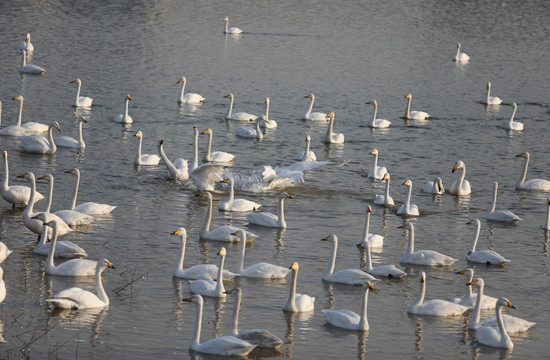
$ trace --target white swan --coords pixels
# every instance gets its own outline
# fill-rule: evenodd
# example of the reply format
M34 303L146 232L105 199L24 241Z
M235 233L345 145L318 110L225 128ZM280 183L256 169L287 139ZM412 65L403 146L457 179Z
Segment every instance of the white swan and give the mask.
M278 127L277 122L274 120L269 119L269 110L270 100L271 99L267 98L265 100L266 107L266 111L264 116L268 120L264 122L260 122L260 126L264 128L268 128L273 129Z
M142 131L138 131L132 136L140 138L139 139L139 141L136 155L134 160L134 164L137 165L142 165L146 166L151 165L157 165L159 164L161 159L159 155L155 154L142 154L142 147L143 135Z
M370 217L372 210L371 206L367 206L366 211L365 223L363 233L361 237L357 242L356 245L361 247L366 246L367 243L369 247L383 247L384 237L377 234L373 234L369 233L370 227Z
M377 102L376 100L370 100L372 101L367 101L366 104L373 104L374 107L374 111L371 123L369 125L370 127L375 128L387 128L390 126L391 122L387 120L383 119L379 119L375 116L377 116L378 107Z
M225 356L245 356L251 352L256 346L232 336L222 336L200 343L200 339L202 323L202 319L203 305L204 301L201 295L197 295L184 299L184 301L196 304L197 311L193 335L190 342L190 349L199 352L209 354Z
M491 265L498 265L502 266L507 264L510 261L506 259L501 255L493 250L485 249L476 251L476 247L481 227L481 222L477 218L467 222L466 224L474 224L476 227L475 233L469 250L466 256L466 260L470 262Z
M2 268L0 266L0 302L1 304L4 300L6 296L6 289L4 279L4 272Z
M193 125L194 137L194 153L192 165L189 171L189 176L196 188L200 191L213 191L215 184L223 179L221 175L223 170L223 164L205 163L198 166L198 141L199 133L197 128Z
M250 224L251 224L269 227L286 228L286 223L284 213L284 199L293 199L289 194L285 192L281 192L278 197L279 199L278 215L273 214L268 212L258 212L250 213L245 215Z
M459 42L457 45L457 51L455 56L453 60L456 62L467 62L471 59L470 58L466 53L460 52L461 45Z
M58 308L65 309L82 309L103 307L109 305L109 299L103 287L102 280L102 272L107 268L116 269L109 260L102 258L97 263L95 270L95 282L97 294L75 287L64 290L56 294L51 298L47 299L46 301Z
M546 220L544 226L543 224L543 229L548 230L550 230L550 198L547 199L547 203Z
M118 115L114 118L114 122L119 123L123 123L128 124L133 123L133 119L132 118L128 113L129 103L131 99L130 95L127 95L125 99L125 110L124 114L120 114Z
M57 241L54 251L54 257L68 258L83 257L87 257L87 252L79 246L69 241ZM52 246L53 242L47 242L48 238L49 226L43 226L42 234L41 235L38 244L34 247L33 252L36 254L44 256L48 256L49 253ZM36 218L44 222L45 217L43 214L39 214Z
M224 98L230 98L230 103L229 108L225 116L226 121L227 120L246 121L253 121L258 118L258 116L251 114L243 112L239 112L234 114L232 114L233 105L234 101L234 97L232 93L230 93L226 95L225 94Z
M412 304L411 304L407 310L408 313L420 315L441 316L457 316L462 314L469 309L468 307L445 300L439 299L435 299L424 301L426 289L426 275L424 271L422 271L419 276L421 287L418 299Z
M415 204L411 204L412 188L412 182L411 180L407 180L401 185L404 185L408 187L408 192L407 199L400 207L397 212L398 215L402 215L408 217L409 217L419 216L419 209L417 205Z
M48 134L48 138L42 135L37 135L17 136L18 143L17 144L18 149L24 152L40 154L54 154L57 150L57 146L53 138L53 130L54 128L61 132L60 127L57 122L53 122L49 128Z
M212 162L225 163L233 161L235 157L233 154L221 151L216 151L212 152L211 150L213 137L213 132L211 128L204 130L201 134L208 134L208 141L207 150L203 158L203 162Z
M374 156L374 161L372 166L368 173L368 177L370 178L379 179L383 179L384 175L387 173L387 169L384 167L377 166L378 160L378 156L379 154L377 149L373 149L369 154Z
M23 49L22 54L22 64L19 70L20 74L39 75L43 75L46 71L45 69L39 66L32 64L27 64L27 51Z
M379 281L375 277L359 269L348 268L334 272L338 243L338 238L335 234L331 234L320 240L323 241L329 241L331 244L331 254L327 266L322 275L323 280L331 282L340 283L351 285L362 285L366 280L375 281Z
M205 280L201 279L197 280L193 280L189 282L190 286L190 290L192 293L199 294L205 296L224 298L226 297L225 289L223 283L223 268L226 254L226 250L223 246L218 252L217 255L220 256L220 262L218 268L218 272L216 277L217 281L211 280Z
M405 114L405 119L420 120L425 120L431 116L427 113L423 111L412 111L410 110L412 99L412 94L408 93L405 97L408 101Z
M302 118L303 120L318 121L327 121L327 113L318 112L314 112L312 113L313 106L315 99L315 98L314 94L310 94L306 96L305 97L305 98L309 98L311 99L309 107L307 111L303 114Z
M516 223L522 220L515 214L509 210L495 210L496 206L497 195L498 189L498 182L495 180L493 188L493 200L491 210L485 214L486 219L493 221L512 223Z
M392 264L385 265L381 265L374 267L372 265L372 258L370 248L364 240L362 245L365 249L366 255L366 272L374 276L382 276L392 278L401 278L407 274Z
M433 181L427 181L423 189L424 192L436 195L441 195L445 193L445 189L442 183L442 179L440 177L436 177Z
M323 309L322 311L325 316L328 323L334 326L350 330L369 331L369 325L367 317L367 307L369 290L377 291L372 287L371 282L367 281L363 283L363 288L360 315L350 310L333 310Z
M543 179L532 179L525 181L526 176L530 158L530 152L523 152L515 156L517 157L521 157L525 158L524 166L523 171L516 185L516 189L530 190L537 191L550 191L550 181Z
M407 228L409 231L409 239L406 251L400 258L400 262L406 264L420 265L433 266L449 266L458 260L446 255L445 255L433 250L414 250L414 228L413 224L409 222L409 223L399 226L399 228Z
M394 204L393 198L391 197L389 193L390 185L390 173L385 173L382 179L385 180L386 184L385 189L385 194L383 195L376 195L376 196L373 202L374 204L381 205L388 207L393 206Z
M453 167L452 172L453 174L458 170L462 170L460 177L453 183L450 189L450 194L457 196L463 196L471 194L471 187L469 181L465 180L466 172L466 167L465 163L460 160L458 160Z
M307 135L306 138L306 146L305 150L300 153L297 159L299 161L316 161L317 159L316 154L312 151L310 149L310 143L311 139L309 135Z
M502 101L499 97L492 97L490 96L491 82L488 82L487 85L487 91L486 102L484 102L488 105L499 105L503 102Z
M517 105L514 101L513 103L509 105L513 107L513 111L511 117L508 122L504 127L505 129L509 130L522 131L524 128L524 124L520 122L514 121L514 117L516 113L517 109Z
M22 125L22 114L24 98L21 94L11 99L19 101L19 108L17 124L15 125L8 126L0 130L0 135L15 136L24 136L38 134L46 132L49 130L49 126L40 123L34 122L27 122Z
M9 185L9 176L8 155L7 151L3 151L4 167L4 175L0 192L2 198L10 203L15 207L15 205L27 205L31 194L31 188L27 186L19 185ZM41 194L35 191L35 201L39 201L45 197Z
M230 187L229 196L227 200L220 203L218 208L223 211L242 212L254 211L261 207L262 205L253 201L245 199L240 198L234 199L234 182L233 178L227 178L222 181L224 183L229 183Z
M170 178L176 180L185 180L189 178L188 160L181 158L176 159L174 162L171 162L166 155L163 149L163 140L160 140L157 147L161 160L168 170L170 174Z
M226 293L234 293L236 296L233 314L233 322L232 335L239 339L246 341L253 345L256 345L260 348L277 348L284 343L281 339L269 331L264 329L250 329L239 332L238 329L238 321L242 296L242 290L236 287Z
M13 251L8 248L4 243L0 241L0 263L2 263Z
M227 15L224 19L225 24L225 28L224 33L227 34L237 35L242 33L244 31L239 28L235 27L228 28L229 17L228 19Z
M232 234L239 237L240 243L240 253L238 263L238 272L241 276L246 277L269 279L280 279L286 277L291 270L289 268L268 263L257 263L244 268L244 262L246 243L246 234L244 230L240 230Z
M82 134L83 123L87 123L87 121L85 117L81 117L80 121L79 122L79 136L78 140L75 139L69 136L64 136L54 137L54 140L55 144L59 147L65 147L78 148L83 149L86 145L83 139L83 132Z
M296 293L298 270L299 272L299 266L298 262L294 262L290 268L292 271L292 275L289 294L282 306L282 310L295 313L296 312L309 312L314 310L314 306L315 298L305 294Z
M31 55L32 54L34 50L34 46L31 42L31 37L30 33L27 33L25 39L25 41L21 42L19 46L19 49L22 53L24 49L26 51L28 55Z
M345 139L344 134L340 133L333 133L333 128L335 115L334 112L331 112L326 115L326 119L329 120L329 124L325 138L325 143L329 143L340 144L344 143Z
M93 202L87 202L77 205L76 206L77 199L80 180L80 171L76 168L68 170L64 173L73 174L77 176L75 187L72 200L71 209L88 215L94 216L98 216L108 214L112 212L117 206Z
M80 79L78 78L70 82L72 83L76 83L77 85L77 90L74 107L91 107L92 105L93 99L89 97L81 96L80 97L80 92L82 83Z
M185 256L187 232L185 228L181 227L170 234L180 236L181 244L177 261L173 273L174 277L196 280L202 279L205 280L217 280L218 266L213 264L201 264L195 265L186 269L183 269L184 258ZM239 275L228 271L230 270L223 269L223 278L231 278Z
M179 80L178 78L177 84L182 83L181 88L180 95L178 101L178 103L183 104L201 104L205 99L204 97L196 93L190 93L184 94L186 83L186 77L182 76Z
M476 305L478 294L472 291L472 285L476 284L473 280L474 276L474 270L470 268L466 268L455 273L457 274L466 275L469 279L467 283L466 282L467 289L465 294L459 297L455 297L449 300L452 302L460 304L467 307L472 308ZM496 305L498 299L493 297L489 296L483 294L483 289L481 289L479 293L481 298L480 309L494 309Z
M511 349L514 345L508 334L507 334L502 316L502 310L504 306L515 309L511 302L506 298L502 297L497 301L496 316L498 328L487 326L480 326L476 328L476 337L478 342L485 345L493 347Z
M204 239L216 241L230 242L234 242L239 240L239 238L233 234L241 229L236 227L227 225L223 226L210 230L210 225L212 217L212 211L213 207L212 200L212 196L210 192L201 192L198 196L202 197L206 197L208 202L208 208L206 216L202 226L199 232L199 236ZM246 236L248 240L252 240L258 237L258 235L247 231Z
M241 137L250 138L263 139L264 136L260 128L260 122L266 122L269 120L264 115L257 117L255 123L255 128L241 128L237 129L236 134L236 135Z

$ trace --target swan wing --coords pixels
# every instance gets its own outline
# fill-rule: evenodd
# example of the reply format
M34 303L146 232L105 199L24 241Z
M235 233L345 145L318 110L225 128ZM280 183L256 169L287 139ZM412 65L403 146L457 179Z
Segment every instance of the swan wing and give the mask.
M478 263L498 265L504 265L510 261L506 259L501 255L493 250L485 249L487 250L481 250L473 252L469 252L469 253L466 257L467 261Z
M264 329L250 329L248 330L244 330L239 333L235 336L239 339L246 341L253 345L263 348L274 348L278 347L283 344L283 341L278 337L269 331Z
M532 322L516 317L505 314L502 315L504 321L505 329L507 333L513 333L524 332L528 330L528 329L536 324L536 322ZM495 327L498 326L496 316L492 316L484 319L479 322L478 325L479 326Z
M295 297L295 303L296 307L299 312L313 311L314 309L314 303L316 299L315 298L305 294L296 294Z
M68 258L83 257L87 257L87 253L79 246L69 241L59 241L59 239L56 243L54 257ZM33 252L39 255L47 256L50 250L51 246L51 242L44 244L37 244L34 249Z
M207 341L194 347L193 350L200 352L211 354L221 355L226 356L244 356L251 352L256 346L232 336L221 336Z
M458 260L435 251L431 250L419 250L411 254L407 254L402 256L400 261L403 263L415 264L417 265L440 266L447 266L452 264Z
M74 208L74 210L79 212L93 216L104 215L109 213L113 211L117 206L92 202L87 202L79 205Z
M66 224L70 226L74 226L87 225L91 223L94 219L92 216L73 210L60 210L53 213L61 218Z
M550 181L542 179L532 179L526 181L518 187L522 189L538 191L550 191Z
M211 157L213 162L219 162L223 163L230 162L236 157L233 154L221 151L215 151L211 153Z
M248 267L241 272L241 276L259 278L284 278L292 270L287 267L280 266L267 263L258 263Z
M439 299L434 299L423 302L421 305L413 306L409 307L410 312L421 315L442 316L455 316L460 315L469 309L468 307L448 301Z
M278 216L271 213L265 212L256 212L258 213L254 213L246 214L246 217L249 222L249 223L262 226L271 227L279 227L278 218Z
M232 114L229 118L229 120L244 121L252 121L256 120L257 116L255 115L244 112L237 112L239 113Z
M237 212L245 212L254 211L261 207L262 205L253 201L252 201L245 199L237 198L239 199L234 199L232 203L228 204L222 209L222 204L220 204L220 208L221 210Z
M77 148L81 147L77 140L71 137L67 136L60 136L58 137L54 137L54 141L57 146L62 147L68 147Z
M335 282L342 283L350 285L363 285L367 279L372 282L380 280L370 274L358 269L344 269L333 273L332 275L324 277L324 279L331 282Z
M199 191L200 190L213 191L215 183L221 181L222 177L223 165L208 163L199 166L192 170L191 169L190 177L193 182Z
M31 191L30 187L19 185L13 185L8 187L8 189L1 192L1 196L7 201L13 204L18 204L27 205L30 195ZM35 191L35 202L42 199L45 197L41 194Z
M360 316L353 311L345 310L329 310L323 309L322 311L325 316L328 323L334 326L349 329L357 329L360 321Z
M376 276L394 277L399 278L407 275L406 274L406 273L395 266L390 264L391 265L383 265L375 267L370 270L366 272L370 274Z
M99 299L96 295L91 292L77 287L73 287L62 291L54 295L54 297L46 300L47 302L51 303L55 306L65 309L79 309L99 307L105 306L109 304Z
M49 274L65 276L94 276L97 263L97 261L90 260L84 259L72 259L55 266L52 268L46 267L46 272Z

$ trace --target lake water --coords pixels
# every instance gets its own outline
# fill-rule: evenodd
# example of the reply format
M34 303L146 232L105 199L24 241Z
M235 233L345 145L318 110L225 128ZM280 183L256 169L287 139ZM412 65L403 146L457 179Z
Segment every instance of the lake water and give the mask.
M254 352L248 357L335 358L531 358L544 356L550 349L546 337L550 328L549 236L542 230L548 194L514 190L524 163L514 155L528 150L532 156L527 178L550 178L548 63L550 52L550 10L545 1L501 2L379 1L280 1L220 1L183 3L179 1L136 2L58 1L1 2L0 9L1 44L0 99L3 103L2 127L15 123L19 104L11 98L24 95L23 121L59 122L63 135L77 136L79 114L88 117L83 133L87 146L83 151L60 149L50 157L19 152L12 137L0 137L0 150L9 152L10 184L28 184L15 176L31 171L39 176L52 173L55 178L53 209L69 208L76 178L63 172L77 166L82 173L78 202L95 201L119 206L111 215L96 220L89 226L62 237L83 246L91 259L108 258L117 268L104 271L104 283L111 302L108 308L89 311L63 312L49 310L45 300L56 292L72 286L94 289L93 280L44 275L44 259L31 251L37 237L22 225L22 208L13 209L6 201L1 204L0 238L13 252L3 264L8 295L0 307L3 342L0 346L2 358L64 358L185 358L197 356L188 351L196 307L181 300L190 296L189 282L171 277L180 241L169 233L184 225L188 232L185 266L218 261L216 254L222 244L198 239L207 206L189 182L169 181L164 166L133 166L138 140L133 136L138 129L144 132L144 153L154 153L161 138L170 157L192 158L193 127L214 129L214 149L231 152L237 157L227 171L245 177L265 165L282 166L293 164L308 135L319 160L329 160L331 165L308 171L302 184L286 189L293 198L285 203L287 230L248 226L245 216L214 211L213 223L246 227L261 236L248 248L245 263L270 262L285 266L300 262L298 291L317 297L314 313L289 316L280 310L288 292L289 281L256 281L239 278L225 285L242 287L243 297L239 329L265 327L286 341L278 352ZM407 232L397 227L407 222L392 209L373 206L370 231L386 236L383 249L373 253L375 264L394 263L407 271L403 281L383 280L374 285L381 291L368 297L369 333L357 333L328 326L321 310L331 308L359 311L361 288L321 281L331 247L320 239L334 232L341 239L335 269L361 267L362 252L354 245L362 232L365 208L384 190L384 183L365 177L373 162L370 150L379 150L379 164L392 173L391 194L399 207L406 197L405 179L413 180L413 198L422 215L414 220L417 249L433 249L460 259L450 268L403 267L398 262L407 245ZM418 296L420 270L427 271L427 298L449 298L464 293L466 278L453 273L469 265L464 258L475 230L465 222L478 216L483 221L478 249L492 248L511 260L505 268L476 266L474 271L484 278L487 295L508 297L517 309L507 313L538 322L527 334L512 337L515 348L507 352L480 345L467 327L468 313L461 317L439 318L407 315L407 308ZM260 141L236 137L236 129L251 125L224 119L229 91L235 95L235 110L263 114L265 97L271 99L270 118L279 123ZM234 296L224 300L205 299L202 340L230 333ZM456 160L465 161L473 192L466 197L424 195L423 184L439 175L448 189L458 175L450 173ZM344 145L324 145L323 140L328 125L300 120L310 101L303 97L312 92L316 95L314 111L335 111L335 131L345 133ZM493 181L500 182L498 208L512 210L524 220L515 226L487 222L483 217L491 205ZM20 76L18 46L28 31L36 48L30 61L47 69L44 76ZM493 95L518 104L516 120L525 123L524 131L511 133L503 128L511 115L511 106L483 106L487 81L493 82ZM201 106L178 106L178 77L187 76L186 92L198 92L207 99ZM265 211L277 212L276 191L237 191L237 195L262 203ZM72 106L76 89L72 79L82 78L82 95L94 98L92 110L75 110ZM428 111L429 121L404 121L405 93L413 93L412 109ZM390 129L370 129L373 108L364 102L377 99L379 117L392 121ZM131 94L130 113L135 123L125 127L111 120L124 111L124 97ZM238 245L227 245L226 267L234 271L237 265ZM466 65L453 62L457 41L472 58ZM223 35L223 17L246 32L239 36ZM226 196L227 186L216 186L214 207ZM48 183L38 182L38 191L47 193ZM200 136L200 154L204 153L206 138Z

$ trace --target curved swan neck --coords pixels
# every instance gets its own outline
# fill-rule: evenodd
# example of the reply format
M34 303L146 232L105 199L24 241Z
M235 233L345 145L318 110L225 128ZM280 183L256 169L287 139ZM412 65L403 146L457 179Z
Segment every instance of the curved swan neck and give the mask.
M410 118L410 110L412 99L412 97L407 97L408 100L405 114L405 118L408 119Z
M279 200L278 218L279 226L282 227L286 227L286 224L284 214L284 196L281 196Z
M421 279L421 281L420 292L416 302L412 305L415 306L421 306L423 303L425 295L426 287L426 282L425 275L422 281Z
M158 146L157 146L159 154L163 162L168 169L172 177L175 178L177 177L177 170L176 168L168 158L165 153L163 149L163 145L162 142L159 142Z
M78 169L74 169L74 171L76 175L77 178L74 190L71 208L73 211L76 206L77 199L79 187L80 177L80 172Z
M81 85L81 81L77 81L77 91L76 95L75 104L78 105L79 97L80 97Z
M376 125L375 124L376 118L377 116L378 106L376 101L373 101L374 109L374 111L372 119L372 126Z
M53 130L54 126L52 125L50 125L48 133L49 145L49 147L53 154L57 149L57 147L53 138Z
M470 247L469 254L475 252L476 247L478 239L480 233L481 223L480 221L476 219L475 224L476 227L473 239Z
M233 107L234 100L234 96L231 94L229 94L230 102L230 104L227 112L225 116L226 120L227 119L231 116ZM226 33L227 31L227 21L226 23Z
M208 140L207 149L203 159L204 162L211 162L212 160L211 154L211 150L213 135L212 131L210 131L206 134L208 134Z
M22 123L22 118L23 102L24 100L22 96L19 96L19 102L20 102L19 106L18 119L17 126L20 127Z
M99 299L104 302L105 306L109 304L109 299L104 289L102 281L102 273L105 269L106 268L99 265L96 266L95 277L95 281L97 293Z
M235 307L234 306L233 322L232 335L235 336L238 334L238 328L239 314L241 302L242 295L239 289L235 289L237 290L233 290L236 292Z
M409 239L406 252L408 254L412 254L414 251L414 227L412 223L409 223Z
M506 343L511 342L510 338L505 329L504 322L502 315L502 313L503 305L497 303L496 314L496 315L499 331L501 338L501 343Z
M196 304L197 309L196 314L194 332L192 337L191 340L190 348L192 349L199 345L200 345L200 338L202 325L202 321L203 303L202 297L201 296ZM198 297L201 295L196 295L194 296Z
M463 186L464 180L466 176L466 170L465 166L460 166L462 167L458 168L462 170L460 175L459 178L458 185L459 183L461 189Z
M324 276L328 276L332 275L334 270L337 251L338 245L338 239L335 235L331 236L331 253L327 267L323 273Z
M258 135L257 138L259 139L263 139L263 134L260 127L260 121L264 121L263 120L261 117L257 117L259 118L256 121L256 131Z
M514 107L510 120L509 119L509 124L511 127L514 122L514 118L517 110L517 106L514 102L513 109Z
M186 84L186 78L182 78L181 80L182 83L180 92L179 101L181 104L184 100L184 92Z
M207 215L205 218L203 225L200 231L200 235L202 236L209 231L212 215L212 209L213 207L211 194L207 193L208 206Z
M185 255L186 245L186 235L182 236L181 235L181 239L179 252L178 257L174 271L180 270L183 270L184 259Z
M524 157L525 159L523 171L519 180L517 184L517 186L520 186L525 180L528 168L530 157L529 153L525 153Z
M315 97L314 96L313 94L309 94L311 95L309 96L311 100L310 99L310 104L308 109L304 115L304 118L308 118L310 115L312 111Z
M498 188L498 182L495 181L494 183L493 190L493 199L492 206L490 211L491 213L495 211L496 205L497 196Z
M361 311L360 320L358 326L360 330L367 330L369 327L367 315L367 311L368 299L369 289L368 284L365 284L364 287L363 292L363 296L361 304Z

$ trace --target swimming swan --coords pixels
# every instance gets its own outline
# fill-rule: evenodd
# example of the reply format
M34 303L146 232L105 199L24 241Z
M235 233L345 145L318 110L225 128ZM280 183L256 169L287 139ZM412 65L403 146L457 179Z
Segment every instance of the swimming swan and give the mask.
M449 266L458 260L446 255L445 255L433 250L414 250L414 228L413 224L409 222L409 223L400 226L397 228L407 228L409 231L409 239L406 251L400 258L400 262L406 264L420 265L433 266Z
M516 223L522 219L509 210L495 210L496 206L497 195L498 189L498 182L495 180L493 188L493 200L491 210L485 214L486 219L493 221L512 223Z
M81 117L79 124L79 139L77 140L69 136L64 136L54 137L55 144L59 147L66 147L83 149L86 145L83 139L83 132L82 134L83 123L87 123L86 117Z
M83 257L87 257L87 252L79 246L69 241L57 241L55 246L54 253L54 257L68 258ZM48 256L50 250L53 243L48 241L48 226L44 226L40 238L39 243L34 247L33 252L36 254L44 256ZM44 222L45 217L43 214L40 214L34 217Z
M227 120L246 121L253 121L258 118L258 116L251 114L243 112L239 112L234 114L232 114L234 99L234 97L232 93L230 93L226 95L225 94L224 98L230 98L230 103L229 108L225 116L226 121Z
M213 137L213 132L211 128L208 128L201 133L201 135L206 134L208 135L208 141L207 150L203 158L203 162L212 162L225 163L230 162L236 157L233 154L221 151L216 151L212 152L211 150Z
M88 215L94 216L98 216L108 214L112 212L117 206L93 202L86 202L78 205L76 205L79 187L80 179L80 172L78 168L75 168L65 171L65 173L77 175L77 178L75 186L71 205L71 209Z
M314 105L315 98L314 94L310 94L306 96L305 97L305 98L309 98L311 99L309 109L303 114L302 118L303 120L318 121L327 121L327 115L326 113L318 112L313 112L312 114L313 103Z
M359 315L352 311L348 310L331 310L323 309L322 311L325 316L328 323L334 326L350 330L369 331L369 325L367 317L367 307L369 290L378 291L372 287L371 281L365 281L363 284L363 288L360 315Z
M19 48L20 51L23 52L23 50L27 51L27 54L30 55L32 54L34 50L34 46L31 42L31 38L30 33L27 33L25 39L25 41L21 42Z
M464 295L450 299L451 302L460 304L467 307L472 308L474 307L477 301L478 294L472 291L472 285L476 284L473 280L474 276L474 270L470 268L467 268L454 273L457 274L466 275L469 280L466 284L467 288L466 292ZM496 305L498 299L490 296L484 295L482 290L480 291L481 301L480 308L485 309L494 309Z
M325 143L343 144L345 140L344 135L345 134L339 133L333 133L334 118L335 116L334 112L331 112L326 115L326 119L330 121L329 124L325 138Z
M134 164L137 165L158 165L160 162L160 156L155 154L142 154L142 147L143 135L142 131L138 131L132 136L140 138L139 139L139 141L136 156L134 160Z
M129 101L130 103L131 99L130 95L127 95L125 99L125 110L124 114L120 114L118 115L114 118L114 122L119 123L123 123L128 124L133 123L133 119L132 118L128 113Z
M77 85L77 90L74 107L91 107L92 105L93 99L89 97L80 96L80 92L82 83L80 79L78 78L70 82L72 83L76 83Z
M421 287L418 299L408 307L407 312L411 314L437 316L457 316L462 314L469 309L468 307L444 300L440 299L435 299L424 301L426 289L426 275L424 271L422 271L419 276Z
M8 155L8 151L3 151L4 167L4 175L0 192L2 198L10 203L15 207L17 205L22 205L26 206L29 201L31 193L31 188L27 186L19 185L9 185L9 176ZM45 197L41 194L35 191L35 201L39 201Z
M517 105L514 101L513 103L509 105L513 107L513 111L508 123L503 127L508 130L522 131L524 128L524 124L520 122L514 121L514 117L516 113L517 109Z
M239 264L237 272L242 276L247 277L269 279L280 279L285 277L289 274L291 270L289 268L268 263L257 263L244 268L244 262L246 243L246 234L244 230L240 230L232 234L239 237L240 243L240 253L238 263Z
M22 54L22 64L19 70L20 74L39 75L43 75L46 71L45 69L39 66L32 64L27 64L27 51L23 49Z
M220 256L220 262L218 267L217 280L205 280L201 279L197 280L193 280L189 282L190 286L190 290L192 293L199 294L203 296L208 296L222 298L226 297L225 289L223 283L223 268L226 254L226 250L223 246L218 252L217 255Z
M466 172L466 165L460 160L458 160L453 167L452 172L453 174L458 170L462 170L460 177L452 184L450 191L451 194L457 196L463 196L471 194L471 187L469 181L465 180Z
M398 215L409 217L419 216L419 210L417 205L415 204L411 204L412 188L412 182L411 180L407 180L401 185L404 185L408 187L408 192L407 199L400 207L397 212Z
M239 28L235 27L228 28L229 17L228 19L227 15L224 19L225 24L225 28L224 33L227 34L235 35L242 34L243 31Z
M266 122L269 120L263 115L261 116L257 117L255 123L256 124L255 128L241 128L237 129L236 134L238 136L248 138L255 138L261 140L264 136L260 128L260 122Z
M269 117L269 111L270 99L266 97L265 102L266 106L266 110L264 115L267 120L268 121L262 122L260 122L260 126L264 128L268 128L273 129L278 127L277 122L274 120L270 120Z
M361 237L357 242L356 245L361 247L366 246L367 243L369 247L383 247L384 237L377 234L373 234L369 233L370 227L370 217L372 210L371 206L367 206L366 211L365 223L363 233Z
M532 179L525 181L526 176L530 158L529 152L524 152L515 156L517 157L521 157L525 158L524 166L523 171L516 185L516 189L530 190L537 191L550 191L550 181L542 179Z
M488 105L499 105L503 102L502 101L499 97L492 97L490 96L491 82L488 82L487 85L487 91L486 102L484 102Z
M250 224L251 224L269 227L286 228L286 224L284 214L284 199L293 199L287 192L282 192L278 195L279 199L278 216L268 212L258 212L250 213L245 215Z
M427 181L423 189L424 192L436 195L441 195L445 193L445 189L442 183L442 181L440 177L436 177L433 181Z
M316 154L312 151L310 149L310 143L311 139L309 135L307 135L306 138L306 146L305 150L300 153L297 159L299 161L316 161L317 159Z
M384 175L387 173L387 169L384 167L377 166L378 160L378 156L379 154L377 149L373 149L369 154L374 155L374 162L371 169L369 170L368 175L369 178L379 179L383 179Z
M375 116L377 116L378 107L377 102L376 100L370 100L372 101L367 101L366 104L373 104L374 107L374 111L371 123L369 125L370 127L375 128L387 128L390 126L391 122L387 120L383 119L379 119Z
M459 42L457 45L457 51L455 56L453 60L458 63L459 62L467 62L471 59L470 58L466 53L460 52L461 45Z
M466 261L477 263L491 265L498 265L503 266L510 262L498 253L492 250L487 249L481 250L476 251L476 247L479 235L480 234L481 222L477 218L467 222L466 224L474 224L476 227L475 233L469 250L466 256Z
M393 199L390 195L389 193L390 185L390 173L385 173L382 179L385 180L386 184L385 189L385 194L383 195L376 195L375 199L373 202L374 204L381 205L386 207L390 207L394 205L394 203Z
M392 278L400 278L406 275L406 273L398 268L392 264L385 265L381 265L374 267L372 265L372 258L370 248L363 240L362 246L365 247L366 257L366 272L374 276L382 276Z
M34 122L27 122L22 125L22 114L24 98L20 95L19 95L11 99L19 101L19 108L17 124L15 125L8 126L0 130L0 135L13 136L25 136L43 133L49 131L49 126L40 123Z
M223 211L242 212L254 211L261 207L262 205L256 202L245 199L240 198L234 199L234 182L233 178L227 178L222 181L224 183L229 183L230 187L229 196L227 200L220 203L218 208Z
M314 306L315 298L305 294L296 293L298 270L299 272L299 266L298 262L294 262L290 267L292 271L292 276L289 295L283 303L282 310L294 313L299 312L309 312L314 310Z
M405 114L405 119L420 120L425 120L431 116L427 113L423 111L412 111L410 110L412 99L412 95L413 94L409 93L404 97L409 100L408 101Z
M177 84L182 83L181 88L180 95L178 101L179 104L201 104L205 99L203 96L196 93L190 93L184 94L186 83L186 77L182 76L179 80L178 78Z
M480 326L476 328L476 337L478 342L485 345L493 347L511 349L514 345L506 331L504 322L502 316L502 310L504 306L515 309L511 302L506 298L502 297L497 301L496 316L498 328L487 326Z
M42 135L17 136L18 143L17 144L18 149L24 152L40 154L54 154L57 150L57 146L53 138L53 130L54 128L60 132L60 127L57 122L53 122L49 128L48 134L48 138Z

